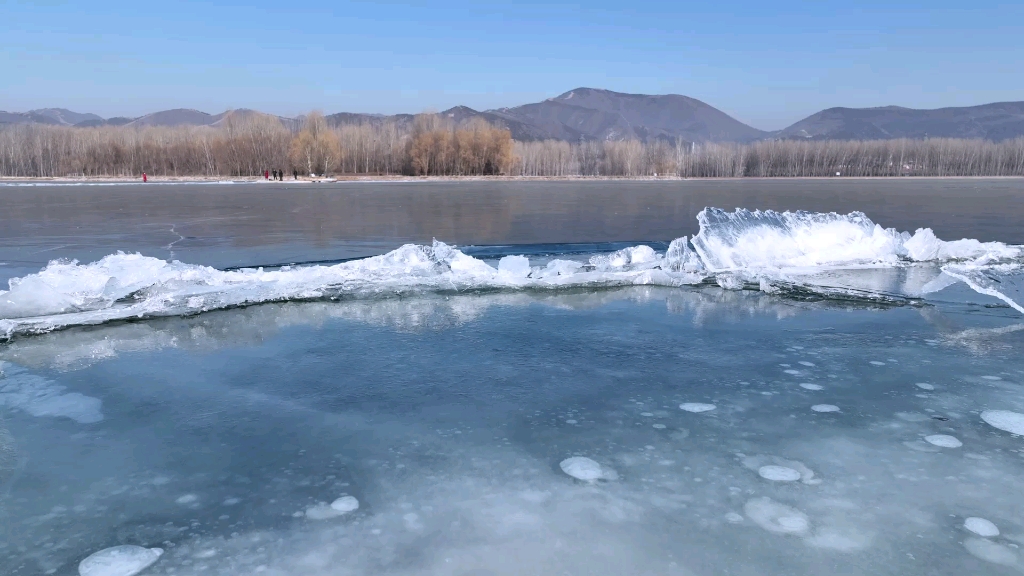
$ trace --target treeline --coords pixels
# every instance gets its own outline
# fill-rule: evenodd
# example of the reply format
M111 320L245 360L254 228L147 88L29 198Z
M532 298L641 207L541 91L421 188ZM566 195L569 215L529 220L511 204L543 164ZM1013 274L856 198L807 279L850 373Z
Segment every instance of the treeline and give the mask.
M689 142L587 141L572 143L561 141L513 142L509 131L475 119L460 125L441 115L425 114L404 125L386 121L333 125L322 114L309 114L300 128L292 131L273 116L249 113L229 115L216 127L112 127L80 128L39 125L0 126L0 177L136 176L144 172L154 176L260 176L264 170L278 169L306 174L563 176L664 177L1024 176L1024 138L999 142L950 139L855 141L813 141L769 140L748 144L697 144Z

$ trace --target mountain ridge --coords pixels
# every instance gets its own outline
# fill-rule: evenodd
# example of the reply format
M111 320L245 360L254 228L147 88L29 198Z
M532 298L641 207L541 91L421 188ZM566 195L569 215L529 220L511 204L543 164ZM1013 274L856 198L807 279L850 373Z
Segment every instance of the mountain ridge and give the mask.
M552 139L565 141L638 139L643 141L696 142L748 142L766 139L817 140L860 140L927 137L980 138L998 141L1024 136L1024 102L997 102L973 106L918 109L892 105L863 108L833 107L822 110L778 131L764 131L745 124L703 101L680 94L651 95L626 93L594 88L580 87L541 101L512 107L478 110L465 106L455 106L439 113L459 125L477 118L508 129L516 140L526 141ZM87 127L106 126L219 126L229 118L259 113L249 109L234 109L215 114L187 108L163 110L135 118L119 117L105 119L95 114L75 112L60 108L45 108L22 112L0 112L0 124L38 124ZM392 115L339 112L326 117L331 126L392 122L404 130L412 126L415 114ZM303 118L277 117L289 127L296 128Z

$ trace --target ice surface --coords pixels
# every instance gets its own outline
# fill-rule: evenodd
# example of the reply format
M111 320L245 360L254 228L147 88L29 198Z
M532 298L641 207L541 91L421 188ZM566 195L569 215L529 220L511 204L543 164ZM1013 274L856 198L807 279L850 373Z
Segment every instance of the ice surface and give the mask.
M809 532L811 525L809 517L801 511L766 497L749 499L744 506L744 513L757 525L771 533L803 535Z
M693 413L699 413L711 411L716 409L716 405L712 404L702 403L683 403L678 407L682 410Z
M74 392L67 392L65 387L57 384L47 378L29 373L25 370L8 362L0 361L0 405L19 409L33 416L42 417L65 417L81 424L94 424L103 420L101 400Z
M978 517L970 517L965 519L964 524L964 528L982 537L994 537L1000 534L998 527L993 523L986 519Z
M156 562L164 552L162 548L148 548L132 545L122 545L104 549L94 553L81 561L78 568L80 576L135 576Z
M962 442L958 439L952 436L939 434L940 435L929 435L924 438L925 441L932 445L944 448L958 448L962 446Z
M964 540L964 546L970 554L982 560L995 564L1006 566L1016 566L1018 563L1018 554L1006 546L991 541L986 539L972 537Z
M1024 435L1024 414L1005 410L986 410L981 413L981 417L983 421L996 428L1017 435Z
M332 299L378 299L413 294L474 290L557 290L641 285L675 287L699 285L710 279L730 291L756 286L767 293L825 298L900 302L937 290L935 266L944 264L942 276L962 281L979 293L997 298L1024 313L1024 273L1021 268L1021 247L972 241L941 242L927 228L912 235L881 228L861 213L849 214L736 210L732 213L708 207L697 216L702 230L689 243L685 237L672 241L663 255L644 244L579 260L557 258L536 266L524 255L506 255L494 266L437 240L429 246L408 244L383 255L327 266L319 265L273 269L254 268L228 271L134 254L116 253L89 264L55 260L37 273L10 280L9 290L0 291L0 338L127 319L183 315L266 302ZM904 268L908 269L899 281L876 271ZM930 262L932 271L919 273L913 263Z

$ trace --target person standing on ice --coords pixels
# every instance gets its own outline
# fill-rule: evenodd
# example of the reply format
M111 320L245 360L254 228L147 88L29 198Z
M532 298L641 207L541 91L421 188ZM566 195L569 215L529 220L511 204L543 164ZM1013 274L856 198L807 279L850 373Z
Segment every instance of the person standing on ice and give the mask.
M142 175L142 179L144 183L148 182L148 180L146 172L143 172Z
M266 180L269 180L269 170L264 169L264 176Z

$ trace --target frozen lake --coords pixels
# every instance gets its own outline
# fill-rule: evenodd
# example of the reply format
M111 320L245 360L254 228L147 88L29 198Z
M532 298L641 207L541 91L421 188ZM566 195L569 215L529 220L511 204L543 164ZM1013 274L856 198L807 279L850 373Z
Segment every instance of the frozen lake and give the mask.
M1024 567L1024 325L1020 308L1024 184L1013 180L626 183L341 184L331 188L248 186L1 187L0 271L14 281L0 302L0 574L240 575L769 574L1019 574ZM799 214L732 211L735 207L813 211ZM226 268L264 264L263 271Z

